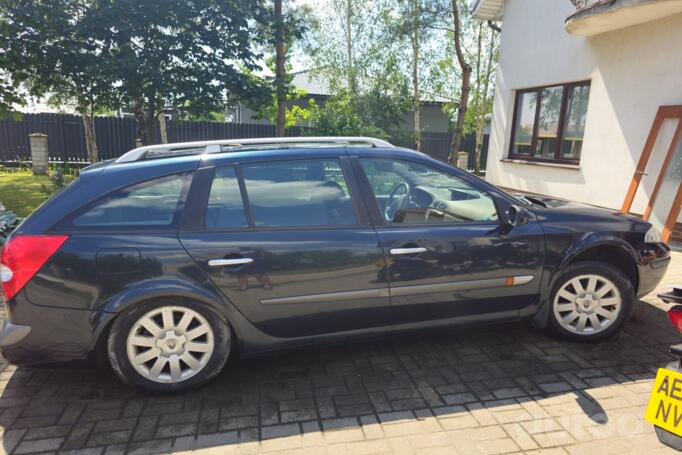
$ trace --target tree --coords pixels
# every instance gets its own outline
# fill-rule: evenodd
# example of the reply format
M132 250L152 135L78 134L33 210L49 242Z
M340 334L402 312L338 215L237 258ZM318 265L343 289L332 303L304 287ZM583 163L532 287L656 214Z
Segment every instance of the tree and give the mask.
M36 96L51 95L56 102L72 103L83 116L89 147L95 147L93 114L104 107L130 109L137 120L139 139L143 145L157 143L156 120L163 110L179 111L191 115L204 115L223 110L225 103L237 100L267 98L269 89L252 72L260 68L253 44L258 37L252 25L268 19L261 0L159 0L5 0L0 6L0 64L0 68L11 75L12 84L26 86L30 94Z
M274 72L273 89L274 96L273 98L275 115L271 115L269 106L262 104L254 106L260 114L260 118L268 118L276 124L277 136L284 136L286 128L290 126L291 109L287 109L288 100L297 99L299 95L291 85L290 66L288 62L289 53L296 40L300 39L307 27L306 19L310 12L310 8L306 6L296 6L288 5L282 0L273 0L273 9L266 9L267 15L262 22L259 32L263 42L267 44L266 54L274 48L274 59L266 58L269 69Z
M464 133L464 123L467 112L469 100L472 68L465 58L462 44L463 38L462 28L460 14L460 8L466 9L466 5L462 5L458 0L451 0L453 28L452 37L458 64L461 70L461 86L454 131L450 153L448 160L454 164L457 162L457 155L460 150Z
M93 30L94 39L103 44L103 51L108 71L115 75L122 104L130 107L138 123L139 139L143 145L157 143L156 119L163 110L175 110L187 112L193 115L206 114L221 110L225 103L243 99L265 99L268 93L261 80L248 73L259 69L257 61L260 56L253 51L256 36L251 23L264 20L267 16L260 0L197 0L190 2L183 0L103 0L92 18L101 25Z
M409 46L410 53L405 66L409 66L411 75L411 93L412 109L414 113L414 141L416 150L421 150L421 112L422 96L421 87L424 78L428 77L430 72L423 58L424 46L433 36L433 30L428 26L436 20L433 13L422 0L399 0L395 5L395 10L389 10L385 17L388 24L387 31L387 40L405 40ZM430 57L425 60L432 60Z
M276 121L276 132L277 136L281 137L285 135L286 121L286 109L285 105L286 97L285 65L284 20L282 9L282 4L283 0L274 0L274 9L275 15L274 20L275 35L276 61L275 84L277 110Z
M488 117L492 110L492 101L495 63L497 62L499 42L499 32L472 17L464 0L445 0L429 4L436 19L426 26L432 29L445 32L447 39L444 49L445 55L437 62L431 75L432 89L437 96L451 100L444 107L454 117L454 131L448 160L454 163L461 148L464 136L475 131L476 137L475 157L476 171L480 170L480 158L484 131Z
M14 86L11 79L0 76L0 118L10 116L16 116L17 114L14 106L20 105L24 105L25 101L22 97L18 95L18 87ZM0 63L0 67L4 66Z
M492 111L494 64L497 60L499 43L495 28L485 26L482 21L477 24L477 44L474 64L475 82L473 95L467 122L470 126L466 130L475 130L475 150L474 171L478 174L481 170L481 159L484 131L488 117Z
M403 131L401 122L404 115L410 108L411 104L408 85L404 79L397 70L395 61L389 61L384 73L377 74L370 87L361 93L352 94L349 89L337 89L335 94L321 106L315 108L310 118L313 125L312 134L324 135L363 136L369 135L408 144L413 137L406 137Z
M38 97L49 95L51 104L72 106L82 115L89 158L91 162L96 162L98 158L94 124L94 113L115 103L116 94L109 73L102 71L101 52L99 45L91 36L91 30L97 25L88 20L96 3L73 0L37 0L33 1L8 1L0 3L0 15L2 23L0 30L0 68L10 76L11 82L10 94L16 103L20 87L24 88L29 96Z
M311 59L314 67L323 79L330 82L332 89L338 92L345 90L354 96L368 89L377 73L385 71L385 63L393 55L395 48L389 40L381 40L386 31L382 17L386 10L385 0L324 0L316 10L317 16L312 20L311 27L305 42L305 50Z
M320 122L326 126L315 129L330 134L366 134L370 131L377 135L409 145L413 137L408 138L401 122L412 105L408 78L405 71L404 51L401 47L404 36L398 36L397 31L403 24L394 17L400 14L394 1L380 0L367 1L353 0L327 0L324 5L316 9L317 15L307 36L306 49L313 63L315 76L328 84L333 97L312 116L313 123ZM327 117L335 114L342 115L337 123Z

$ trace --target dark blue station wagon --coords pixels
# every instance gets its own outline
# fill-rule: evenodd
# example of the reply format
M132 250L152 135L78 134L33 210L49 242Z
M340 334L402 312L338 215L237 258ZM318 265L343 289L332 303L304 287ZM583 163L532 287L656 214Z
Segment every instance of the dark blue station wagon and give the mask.
M205 383L220 371L231 353L253 354L320 341L338 341L362 335L463 324L526 319L569 339L598 340L619 330L638 298L656 288L670 261L669 250L649 223L609 210L533 196L512 196L472 175L421 154L369 138L290 138L172 144L137 148L114 162L101 162L82 170L80 178L47 202L20 225L2 251L0 273L8 316L0 335L0 349L9 362L23 364L107 357L116 372L129 385L159 391L173 391Z

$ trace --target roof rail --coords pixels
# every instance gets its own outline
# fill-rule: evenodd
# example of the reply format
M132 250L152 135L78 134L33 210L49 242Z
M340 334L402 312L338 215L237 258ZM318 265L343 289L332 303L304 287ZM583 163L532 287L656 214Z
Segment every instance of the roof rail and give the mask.
M383 140L369 137L358 137L327 136L323 137L289 137L234 139L188 142L152 145L136 148L124 154L114 162L118 163L129 162L180 155L188 155L208 153L218 153L230 150L235 150L260 146L276 146L281 145L302 147L320 145L329 145L346 146L354 144L361 145L369 145L373 147L395 147L391 144Z

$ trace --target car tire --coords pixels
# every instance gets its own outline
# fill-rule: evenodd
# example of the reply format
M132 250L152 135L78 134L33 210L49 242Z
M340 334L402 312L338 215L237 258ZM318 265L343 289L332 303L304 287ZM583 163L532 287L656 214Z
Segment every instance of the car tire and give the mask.
M632 284L622 271L609 264L596 261L580 262L569 265L557 279L550 295L548 329L555 334L570 340L595 341L609 337L619 330L628 317L636 300L635 291Z
M174 301L164 299L137 304L117 317L110 330L107 343L108 355L112 368L123 382L133 387L156 393L167 393L199 387L214 378L223 368L230 354L232 337L229 325L207 306L186 300Z

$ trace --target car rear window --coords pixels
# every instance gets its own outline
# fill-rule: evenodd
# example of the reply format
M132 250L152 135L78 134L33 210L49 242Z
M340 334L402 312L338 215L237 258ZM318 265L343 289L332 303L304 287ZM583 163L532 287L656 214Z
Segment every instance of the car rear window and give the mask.
M70 224L75 227L118 227L127 226L170 227L175 225L182 193L190 175L186 173L168 176L136 184L116 191L96 202L74 217Z
M244 207L237 177L234 168L230 167L216 168L214 179L213 179L206 212L206 218L205 225L207 229L232 228L239 228L248 227L248 221Z

